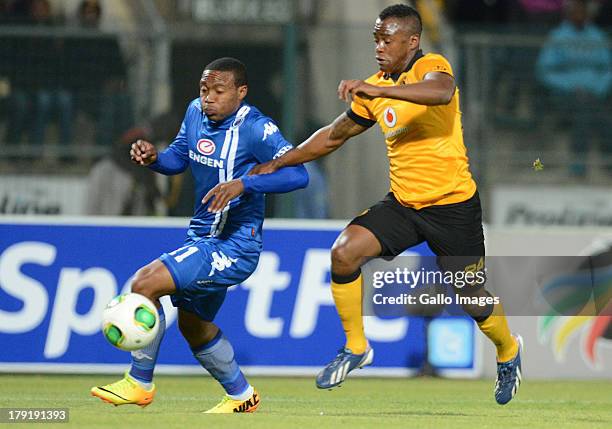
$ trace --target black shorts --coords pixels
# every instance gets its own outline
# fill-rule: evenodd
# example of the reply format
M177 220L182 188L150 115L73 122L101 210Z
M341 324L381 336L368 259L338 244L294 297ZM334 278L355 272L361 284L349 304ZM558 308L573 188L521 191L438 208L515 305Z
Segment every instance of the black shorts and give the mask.
M382 250L381 256L385 258L395 257L407 249L425 241L437 256L442 269L463 270L475 263L479 270L483 268L485 251L482 221L482 213L478 191L469 199L459 203L427 207L417 210L401 205L391 193L364 213L352 220L350 224L364 227L373 233L380 243Z

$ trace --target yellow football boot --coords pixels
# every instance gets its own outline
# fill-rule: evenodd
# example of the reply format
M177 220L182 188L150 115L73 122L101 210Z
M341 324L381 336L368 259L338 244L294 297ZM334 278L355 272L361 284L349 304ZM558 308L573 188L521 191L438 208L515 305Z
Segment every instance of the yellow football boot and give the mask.
M105 402L112 404L116 406L129 404L133 404L145 407L151 403L156 392L155 384L150 390L145 390L138 382L133 379L126 373L123 379L113 383L103 386L93 387L90 394L99 398Z
M220 403L205 412L206 413L250 413L254 412L258 408L260 401L260 397L257 391L255 389L252 395L249 399L243 401L239 400L233 400L227 395L222 399Z

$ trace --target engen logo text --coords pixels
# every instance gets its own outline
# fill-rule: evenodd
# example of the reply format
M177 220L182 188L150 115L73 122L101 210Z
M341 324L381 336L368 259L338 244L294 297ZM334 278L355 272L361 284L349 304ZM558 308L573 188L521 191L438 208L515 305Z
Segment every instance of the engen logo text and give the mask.
M196 153L189 149L189 158L194 161L200 164L210 167L216 168L220 168L220 169L224 168L224 160L213 159L203 155Z

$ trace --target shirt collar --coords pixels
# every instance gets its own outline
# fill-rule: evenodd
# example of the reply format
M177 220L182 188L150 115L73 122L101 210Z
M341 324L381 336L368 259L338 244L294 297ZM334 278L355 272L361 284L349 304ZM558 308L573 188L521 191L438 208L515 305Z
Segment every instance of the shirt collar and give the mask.
M237 114L240 110L245 104L244 100L241 103L234 113L225 118L220 121L215 121L208 119L202 110L203 121L207 121L210 126L217 128L224 127L228 125L232 124L235 119Z

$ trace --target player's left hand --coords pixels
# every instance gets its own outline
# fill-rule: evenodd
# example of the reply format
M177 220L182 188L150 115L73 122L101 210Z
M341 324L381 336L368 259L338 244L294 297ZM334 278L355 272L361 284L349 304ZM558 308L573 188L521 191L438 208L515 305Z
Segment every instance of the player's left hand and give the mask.
M342 80L339 85L338 90L338 95L340 99L348 103L352 102L352 96L357 95L364 98L369 99L375 98L381 96L382 89L377 86L369 84L362 80Z
M210 200L212 200L208 208L208 212L216 213L222 211L230 201L239 196L244 192L244 186L241 179L235 179L230 181L218 184L207 193L202 200L202 204L206 204Z
M270 174L276 172L280 168L276 159L254 166L248 173L249 176L255 175Z

